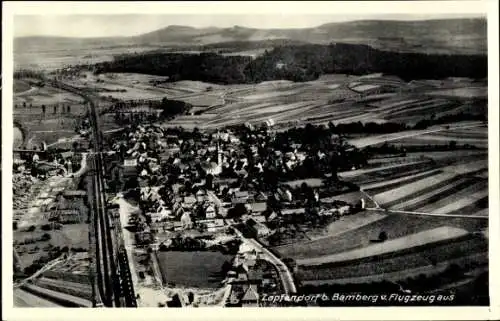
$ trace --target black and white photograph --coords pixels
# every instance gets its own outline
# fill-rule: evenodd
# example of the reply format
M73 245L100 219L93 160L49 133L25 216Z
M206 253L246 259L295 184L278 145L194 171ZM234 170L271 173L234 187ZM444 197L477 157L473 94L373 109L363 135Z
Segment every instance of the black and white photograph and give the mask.
M2 107L11 134L2 140L2 172L9 177L2 198L11 196L10 213L3 207L4 242L12 242L6 250L10 294L13 308L158 308L264 308L429 307L490 307L493 303L491 242L498 242L497 217L499 208L491 208L493 198L498 205L498 164L492 163L491 128L498 133L498 99L493 105L488 95L493 75L488 67L489 18L485 10L472 11L384 13L384 3L377 11L306 13L251 13L249 1L239 12L209 11L171 13L159 4L158 10L141 13L141 3L111 3L95 13L77 9L51 13L51 1L38 13L34 9L11 14L11 66L2 73L4 96L10 90L10 102ZM111 12L122 4L138 11ZM480 9L493 1L476 1ZM425 0L427 8L439 5Z

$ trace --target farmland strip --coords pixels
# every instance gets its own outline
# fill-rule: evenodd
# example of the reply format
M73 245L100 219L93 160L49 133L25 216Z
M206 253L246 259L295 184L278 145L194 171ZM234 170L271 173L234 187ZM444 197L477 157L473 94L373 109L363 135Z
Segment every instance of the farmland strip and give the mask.
M478 191L488 188L488 184L487 180L481 180L473 184L464 189L463 189L452 195L443 198L436 202L426 205L414 210L416 211L421 212L440 213L444 213L435 211L439 209L454 203L461 200L466 197L472 193L476 193Z
M395 282L423 274L427 275L440 273L447 269L452 264L459 264L474 262L478 265L485 264L489 261L487 259L488 257L487 252L483 252L445 261L438 262L437 265L427 265L410 268L394 272L389 272L367 275L356 277L351 277L337 278L333 277L328 279L306 279L302 280L302 284L307 285L338 284L357 284L375 282L386 280ZM318 276L324 276L323 272Z
M433 188L438 188L447 184L452 181L456 178L454 173L442 173L429 177L425 178L409 184L375 195L373 196L377 202L381 204L386 204L387 206L391 206L395 204L415 197L414 193L418 192L422 194Z
M356 260L371 256L376 256L398 251L414 247L417 247L441 241L454 239L468 234L467 230L451 227L444 226L433 229L420 232L403 237L386 241L387 242L373 244L366 247L346 252L336 254L297 260L297 264L310 266L311 265L321 265L321 264Z
M412 199L402 203L397 204L393 209L400 210L411 211L425 204L429 204L454 193L470 185L470 184L476 180L473 178L462 177L457 180L449 184L433 190L427 193L418 196Z
M370 194L379 194L386 191L399 187L403 185L409 184L425 178L430 177L437 174L442 173L442 171L438 169L434 169L421 173L416 174L413 176L408 177L408 175L388 181L384 181L377 183L369 184L361 187Z
M453 213L460 214L470 212L475 212L479 208L488 208L488 190L482 190L473 194L468 197L462 199L462 201L456 202L440 208L435 210L434 212L439 213Z

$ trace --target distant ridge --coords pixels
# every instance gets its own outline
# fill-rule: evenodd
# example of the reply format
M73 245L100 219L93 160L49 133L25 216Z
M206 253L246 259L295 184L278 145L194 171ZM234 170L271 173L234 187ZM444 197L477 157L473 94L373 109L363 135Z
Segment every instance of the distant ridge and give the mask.
M39 37L24 37L15 39L15 48L20 48L33 46L40 47L83 45L90 44L105 44L111 46L153 45L162 46L193 46L250 41L254 42L280 39L303 43L324 44L334 42L342 42L360 44L366 44L378 49L393 51L405 51L464 54L485 54L487 50L487 24L485 18L459 18L455 19L436 19L411 21L389 20L361 20L345 22L327 23L312 28L292 29L262 29L237 26L226 28L211 27L201 28L179 25L171 25L161 29L135 36L95 38Z

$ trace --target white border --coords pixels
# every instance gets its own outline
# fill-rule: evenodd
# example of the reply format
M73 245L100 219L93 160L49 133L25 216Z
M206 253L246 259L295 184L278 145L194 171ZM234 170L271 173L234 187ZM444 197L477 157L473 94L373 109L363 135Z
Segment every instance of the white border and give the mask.
M499 138L498 134L499 108L498 92L499 84L498 73L499 69L498 42L498 2L494 0L481 1L421 1L307 2L125 2L3 2L2 41L3 70L2 75L2 205L2 271L2 304L3 320L118 320L168 319L172 320L185 319L221 320L244 319L303 319L307 318L323 320L420 320L424 319L441 320L475 320L500 318L499 311L500 303L497 290L500 289L498 274L500 270L499 257L499 194L498 177L499 161L498 154ZM211 12L218 14L330 14L335 15L350 14L354 15L371 14L487 14L488 21L489 87L489 130L490 226L489 230L490 244L490 294L491 304L489 308L403 308L324 308L232 309L205 308L191 309L167 309L162 311L157 308L119 309L80 309L76 312L68 309L55 308L13 308L12 285L12 232L11 228L12 208L11 170L12 166L12 86L13 62L12 57L13 15L18 14L148 14L206 14Z

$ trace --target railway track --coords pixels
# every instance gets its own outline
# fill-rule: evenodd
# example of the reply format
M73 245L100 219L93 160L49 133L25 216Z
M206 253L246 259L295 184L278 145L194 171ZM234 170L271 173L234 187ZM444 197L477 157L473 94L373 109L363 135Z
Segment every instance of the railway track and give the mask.
M137 307L127 256L122 254L124 250L122 236L120 233L113 233L112 224L112 219L108 214L106 206L104 173L105 169L102 153L103 149L103 142L102 133L99 127L98 116L96 110L96 104L90 95L78 89L63 83L53 81L51 82L54 86L78 95L84 98L88 105L88 112L93 134L93 153L90 162L93 176L91 187L92 191L91 198L93 230L95 234L96 252L96 267L98 295L103 306L108 307Z

